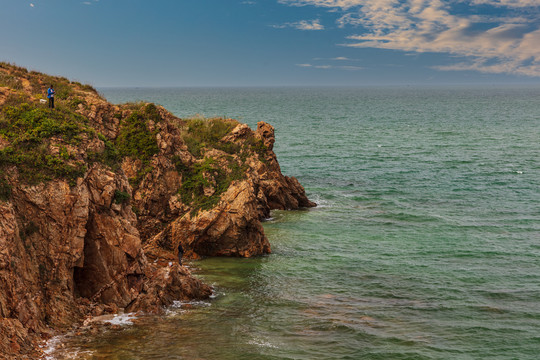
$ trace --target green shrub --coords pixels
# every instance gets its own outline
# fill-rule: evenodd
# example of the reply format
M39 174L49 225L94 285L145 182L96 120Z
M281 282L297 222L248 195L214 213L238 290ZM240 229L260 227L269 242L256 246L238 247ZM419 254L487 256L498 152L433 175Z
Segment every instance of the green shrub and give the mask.
M147 121L141 112L135 110L132 114L122 121L119 134L115 142L116 148L120 157L129 157L141 160L142 166L138 172L136 177L130 179L130 184L135 187L138 185L145 175L154 169L150 164L151 157L159 152L156 137L157 130L152 132L147 127Z
M221 196L229 187L234 180L239 180L244 178L247 170L247 166L238 164L233 157L228 157L228 165L221 167L214 158L209 157L200 163L196 163L191 167L186 167L184 164L181 172L183 176L181 188L179 190L182 202L192 207L192 215L196 214L199 210L207 210L217 205ZM204 189L212 185L215 191L211 196L204 195Z
M115 203L118 204L123 204L129 201L130 197L130 194L126 192L118 190L115 190L114 196L113 198Z
M81 104L86 105L86 101L80 98L76 97L73 97L69 102L69 104L72 108L77 109L79 104Z
M12 188L10 184L4 178L0 178L0 200L7 201L11 198L11 194Z
M23 86L21 80L14 76L3 72L0 72L0 86L5 87L6 87L17 90L22 90Z
M0 114L0 135L9 141L10 145L0 151L0 168L11 165L17 166L22 179L30 183L35 183L60 177L65 178L73 185L77 177L81 177L86 170L86 164L82 161L73 159L65 147L61 146L59 154L54 155L50 153L49 148L51 137L59 138L70 144L76 145L80 143L82 133L92 134L93 130L86 126L84 118L80 115L62 108L52 110L25 103L18 106L8 106L1 109Z
M154 103L148 103L144 108L143 113L147 119L157 122L161 121L162 119L157 108Z
M9 122L8 128L0 129L0 133L10 140L14 144L37 141L54 136L58 136L70 143L76 144L80 139L78 135L83 132L90 132L89 127L82 125L87 120L77 113L67 111L61 108L53 110L34 106L27 103L24 103L19 106L8 106L3 108L1 113L5 119Z
M184 141L188 147L188 151L196 157L200 159L203 154L201 150L207 147L210 147L218 149L231 153L235 152L234 145L223 143L220 140L238 124L235 120L227 119L209 119L205 120L201 119L189 119L185 121L185 127L183 137Z
M10 93L7 97L2 105L3 108L10 106L19 106L23 104L24 103L28 103L30 99L29 99L27 95L21 92L16 92L18 93Z
M146 122L141 113L137 112L133 112L130 116L123 121L116 142L117 148L121 156L127 156L141 160L145 163L148 163L152 156L158 153L159 149L156 141L155 132L150 132L147 127Z

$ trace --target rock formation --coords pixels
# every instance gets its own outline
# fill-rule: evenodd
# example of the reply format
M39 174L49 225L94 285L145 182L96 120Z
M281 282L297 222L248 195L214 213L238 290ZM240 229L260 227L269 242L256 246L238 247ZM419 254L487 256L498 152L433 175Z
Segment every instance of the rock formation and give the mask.
M157 105L143 103L119 105L109 104L91 87L0 63L0 353L8 357L36 357L36 341L89 316L118 310L158 312L177 299L208 298L212 289L192 276L186 268L177 264L177 248L181 243L187 257L216 256L252 256L270 253L270 246L260 223L274 209L294 209L314 206L297 180L282 175L273 150L274 128L268 124L260 122L256 131L231 119L179 119ZM49 110L38 101L50 83L56 84L57 109Z

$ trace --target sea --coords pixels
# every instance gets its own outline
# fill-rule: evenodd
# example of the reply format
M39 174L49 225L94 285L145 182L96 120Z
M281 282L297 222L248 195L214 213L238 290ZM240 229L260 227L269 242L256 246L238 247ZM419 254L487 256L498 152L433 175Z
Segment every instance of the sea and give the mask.
M233 117L255 129L260 120L275 126L275 149L283 174L297 177L318 207L295 211L274 211L263 225L272 247L272 255L254 258L211 258L187 262L193 273L214 287L213 299L204 302L174 303L163 316L119 316L113 320L121 325L93 335L55 337L46 350L49 359L186 359L191 360L276 359L412 359L540 359L540 86L415 86L338 88L104 88L99 91L112 103L147 101L159 103L179 117Z

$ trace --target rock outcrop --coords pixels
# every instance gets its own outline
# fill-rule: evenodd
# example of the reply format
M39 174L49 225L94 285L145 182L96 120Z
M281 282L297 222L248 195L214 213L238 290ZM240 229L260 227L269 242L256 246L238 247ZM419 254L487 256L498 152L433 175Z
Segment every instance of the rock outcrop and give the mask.
M189 274L184 268L176 267L158 268L148 263L143 251L139 234L136 225L136 218L128 205L114 203L114 191L129 186L127 179L98 165L91 168L84 179L72 188L63 180L52 181L33 186L13 186L10 202L0 202L0 314L5 329L25 329L25 333L11 334L9 348L0 349L5 354L16 350L30 352L36 348L31 335L47 335L51 329L65 328L87 314L98 315L90 304L106 304L121 308L129 307L130 311L158 311L160 307L171 304L175 298L207 298L211 293L211 289ZM185 295L166 283L179 283L190 290Z
M91 87L0 63L0 353L8 357L37 357L36 341L89 316L117 310L158 312L175 300L208 298L212 290L177 263L178 247L182 246L187 257L216 256L235 256L246 257L271 253L261 222L274 209L295 209L312 206L299 182L282 174L273 150L274 128L268 124L260 122L256 131L232 119L178 119L161 107L146 103L115 105L108 103ZM49 83L57 84L57 110L46 109L39 101Z
M231 132L222 141L240 145L253 138L259 141L265 146L263 154L252 154L246 161L245 175L242 179L234 181L222 195L219 202L213 208L195 213L187 211L178 214L170 221L163 221L165 228L148 239L145 244L145 251L150 257L167 258L174 258L179 241L186 251L187 256L195 258L202 256L229 256L248 257L270 253L271 249L261 224L261 220L270 216L270 210L275 209L287 210L315 206L306 196L303 188L296 178L283 176L275 155L272 150L274 141L274 127L261 121L254 133L246 124L237 124ZM168 205L173 213L176 202L173 194L172 198L165 197L158 209L165 209ZM224 155L217 152L207 152L217 158ZM159 214L153 214L152 219L159 219ZM148 194L152 190L146 189L144 193Z

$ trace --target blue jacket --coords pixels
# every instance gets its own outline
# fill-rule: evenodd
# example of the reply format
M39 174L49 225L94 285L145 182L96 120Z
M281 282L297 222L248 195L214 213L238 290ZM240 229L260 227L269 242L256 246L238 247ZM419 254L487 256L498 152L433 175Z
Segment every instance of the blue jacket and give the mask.
M54 89L49 88L47 92L47 97L50 98L54 97L55 92Z

